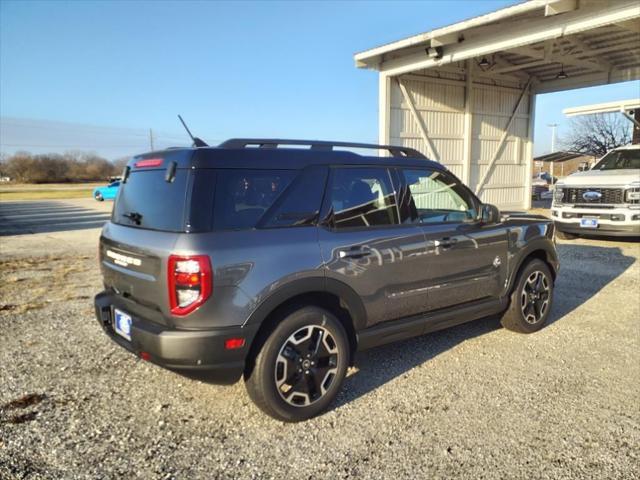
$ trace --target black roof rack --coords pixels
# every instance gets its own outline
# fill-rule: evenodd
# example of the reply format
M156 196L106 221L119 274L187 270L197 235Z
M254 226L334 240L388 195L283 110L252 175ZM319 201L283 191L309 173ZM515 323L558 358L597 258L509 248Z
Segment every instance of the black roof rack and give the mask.
M344 147L364 149L386 150L394 157L426 158L422 153L412 148L398 146L345 142L281 139L265 139L245 138L229 139L219 145L220 148L239 149L255 146L259 148L278 148L279 146L298 145L309 146L311 150L317 150L330 151L337 147Z

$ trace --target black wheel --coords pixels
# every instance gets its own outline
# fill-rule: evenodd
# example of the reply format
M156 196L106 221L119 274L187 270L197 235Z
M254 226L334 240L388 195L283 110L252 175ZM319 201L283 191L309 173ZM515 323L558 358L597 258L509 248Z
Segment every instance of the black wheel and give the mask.
M561 239L562 240L572 240L578 238L578 235L570 233L559 231L561 230L556 229L555 233L557 238Z
M551 272L547 264L540 260L535 259L525 265L520 272L510 299L510 305L500 321L504 327L510 330L522 333L532 333L542 328L548 318L552 305L554 284Z
M97 191L94 195L95 200L100 202L104 200L103 196L98 192Z
M305 420L322 412L332 401L340 390L349 362L349 344L345 330L339 320L331 313L321 308L309 306L301 308L285 316L269 336L255 358L254 366L245 378L248 394L257 406L270 416L279 420L290 422Z

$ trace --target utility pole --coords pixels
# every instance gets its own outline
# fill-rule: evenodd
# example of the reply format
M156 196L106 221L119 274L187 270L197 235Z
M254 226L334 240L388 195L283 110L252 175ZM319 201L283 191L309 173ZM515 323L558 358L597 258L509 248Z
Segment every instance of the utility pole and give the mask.
M149 137L150 147L150 151L154 151L154 143L153 132L151 128L149 130Z
M555 153L556 131L558 124L553 123L555 124L548 124L549 128L550 126L552 130L551 145L551 154ZM551 179L551 189L555 191L554 181L553 183L554 175L554 163L552 160L551 165L551 173L550 171Z
M546 126L551 127L552 131L551 144L551 153L555 153L556 133L556 129L558 125L559 124L549 124Z

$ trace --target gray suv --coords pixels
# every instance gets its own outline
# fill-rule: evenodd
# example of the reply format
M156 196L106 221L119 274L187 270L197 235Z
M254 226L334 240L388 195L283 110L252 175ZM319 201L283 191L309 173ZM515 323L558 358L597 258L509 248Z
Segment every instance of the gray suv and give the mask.
M527 334L541 328L549 316L558 261L553 239L554 223L541 216L500 214L494 206L484 204L443 165L428 160L417 151L403 147L306 141L238 139L214 147L170 149L138 156L128 162L110 221L103 228L99 248L104 290L95 297L96 316L105 333L121 346L148 361L183 374L218 383L233 383L243 376L250 397L266 413L283 421L299 421L321 413L335 398L357 351L423 334L490 315L501 314L504 327ZM338 148L387 150L388 156L364 156Z

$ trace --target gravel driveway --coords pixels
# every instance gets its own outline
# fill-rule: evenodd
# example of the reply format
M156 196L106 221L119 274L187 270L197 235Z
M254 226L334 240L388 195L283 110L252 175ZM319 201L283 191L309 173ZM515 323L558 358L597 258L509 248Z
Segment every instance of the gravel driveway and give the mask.
M241 383L226 388L188 380L137 359L105 338L93 317L92 296L101 288L96 255L97 229L75 232L1 237L0 280L0 478L412 478L639 478L640 474L640 244L587 240L559 243L562 268L557 286L551 324L535 335L518 335L500 328L497 319L487 319L359 354L339 399L328 413L301 424L282 424L265 416L250 402Z

